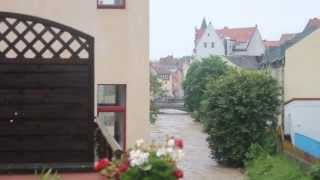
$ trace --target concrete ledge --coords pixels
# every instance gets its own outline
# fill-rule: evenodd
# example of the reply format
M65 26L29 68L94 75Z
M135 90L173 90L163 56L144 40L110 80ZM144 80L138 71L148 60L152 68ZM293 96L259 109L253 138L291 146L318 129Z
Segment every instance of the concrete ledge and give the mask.
M62 180L105 180L105 177L104 177L97 173L70 173L68 174L61 174ZM0 180L39 180L39 178L37 176L33 175L0 175Z

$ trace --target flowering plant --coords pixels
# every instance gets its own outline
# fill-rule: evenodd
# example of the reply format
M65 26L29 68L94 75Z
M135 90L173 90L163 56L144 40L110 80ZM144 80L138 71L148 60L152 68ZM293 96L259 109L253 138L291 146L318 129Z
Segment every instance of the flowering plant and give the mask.
M101 160L96 163L95 167L96 171L98 171L109 180L150 180L148 179L157 180L164 180L162 179L171 180L175 180L183 178L183 171L177 167L177 162L181 160L184 155L183 150L183 141L180 139L168 138L165 144L156 145L154 143L150 145L146 144L143 140L138 140L133 148L123 155L121 159L110 162L106 160Z

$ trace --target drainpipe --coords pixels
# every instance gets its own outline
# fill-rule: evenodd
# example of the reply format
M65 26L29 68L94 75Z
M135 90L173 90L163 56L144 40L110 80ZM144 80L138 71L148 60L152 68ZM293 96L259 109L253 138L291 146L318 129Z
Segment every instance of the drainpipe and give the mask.
M281 126L280 130L281 140L280 150L283 151L284 137L284 119L285 107L284 109L285 103L285 99L284 95L285 97L285 92L284 88L286 87L284 85L285 81L284 83L285 76L284 69L285 65L285 61L286 59L284 55L283 58L282 56L280 63L281 61L280 69L281 67L281 82L280 82L282 87L281 92Z

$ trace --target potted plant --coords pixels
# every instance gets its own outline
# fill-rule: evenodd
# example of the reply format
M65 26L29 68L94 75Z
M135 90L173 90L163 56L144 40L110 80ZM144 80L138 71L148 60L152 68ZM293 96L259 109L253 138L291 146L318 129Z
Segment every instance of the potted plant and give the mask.
M147 144L142 140L138 140L132 149L125 153L120 160L110 161L106 159L103 159L95 163L95 170L101 172L99 173L108 180L164 180L175 180L183 178L183 171L179 169L177 163L182 159L184 155L183 150L183 141L180 139L168 138L165 144Z

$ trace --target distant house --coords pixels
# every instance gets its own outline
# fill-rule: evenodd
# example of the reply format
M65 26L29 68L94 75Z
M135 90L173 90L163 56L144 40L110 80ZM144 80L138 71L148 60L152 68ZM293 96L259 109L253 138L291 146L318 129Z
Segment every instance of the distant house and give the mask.
M300 41L309 35L316 30L320 28L320 19L318 18L313 18L311 19L310 19L305 27L302 32L296 33L291 33L283 34L279 40L277 41L265 41L266 49L261 65L261 68L270 68L273 75L275 76L282 84L284 80L283 77L283 69L285 62L285 56L286 50Z
M284 105L282 109L282 115L279 123L283 125L286 142L290 142L291 145L305 153L294 153L297 151L292 151L294 155L304 159L310 162L310 155L317 158L320 158L320 135L318 118L320 114L320 93L319 95L320 90L316 82L320 80L318 72L319 72L320 64L318 60L320 57L319 49L320 35L320 18L311 18L301 33L292 34L285 34L277 41L264 41L267 48L261 64L262 68L269 68L273 74L279 81L284 88L283 97ZM290 148L288 149L286 145L284 150L290 150Z
M283 61L284 59L285 54L286 50L287 49L301 40L316 30L320 28L320 19L318 18L314 18L310 19L305 27L302 32L296 33L289 33L283 34L279 40L275 41L269 41L265 40L264 42L266 47L266 52L264 58L263 64L266 65L273 65L278 63L278 61Z
M301 150L307 154L320 159L320 123L319 119L320 115L320 86L318 82L320 82L320 50L320 30L316 30L287 49L285 54L284 79L284 98L285 102L284 111L284 132L287 138L292 141L292 143L297 149Z
M163 66L158 66L154 67L155 70L157 75L160 80L162 84L162 88L165 92L165 96L169 97L173 97L173 79L174 71L176 70L171 70L170 68Z
M153 62L151 64L152 70L153 68L162 82L164 90L166 91L166 96L169 97L182 98L184 93L183 94L183 89L182 85L184 78L191 63L192 58L191 56L187 56L180 58L176 58L172 56L166 56L168 57L160 58L159 61Z
M232 28L225 27L222 29L215 29L211 23L207 24L205 19L204 19L200 28L195 28L195 41L194 54L196 58L203 58L207 57L211 55L230 56L262 56L265 51L265 45L257 26L252 27Z

